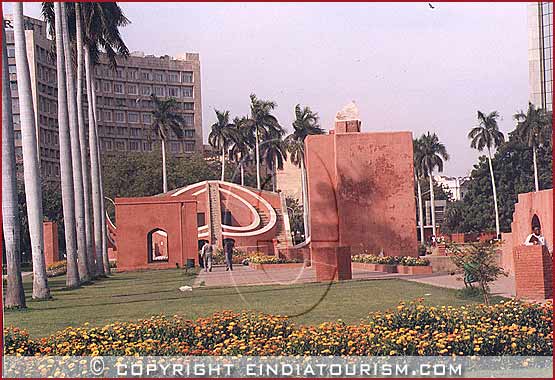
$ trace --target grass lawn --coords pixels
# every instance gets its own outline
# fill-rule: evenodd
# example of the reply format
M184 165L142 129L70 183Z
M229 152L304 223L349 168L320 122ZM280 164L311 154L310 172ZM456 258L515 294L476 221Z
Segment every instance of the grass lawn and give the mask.
M169 315L180 314L192 319L223 310L254 310L266 313L292 316L296 322L304 324L316 324L326 321L341 319L346 322L356 323L371 311L379 311L394 307L402 300L407 301L422 297L428 305L462 305L479 301L457 299L455 290L446 289L395 279L333 283L332 285L317 283L293 285L255 286L232 288L196 288L191 292L179 292L178 287L185 285L191 285L195 276L180 269L119 273L82 288L73 290L64 290L65 276L48 279L54 299L47 301L28 301L28 309L24 311L5 311L4 316L4 326L11 325L28 330L32 336L45 336L69 326L78 326L86 322L100 326L116 321L129 321L161 314ZM31 279L28 275L24 280L26 294L31 295Z

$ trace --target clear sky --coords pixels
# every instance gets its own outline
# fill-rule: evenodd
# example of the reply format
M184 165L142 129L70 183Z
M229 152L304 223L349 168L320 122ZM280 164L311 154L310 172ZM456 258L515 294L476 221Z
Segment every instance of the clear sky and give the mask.
M467 133L476 123L476 111L490 112L495 109L501 113L500 128L505 132L514 129L513 114L528 105L528 80L526 3L435 3L432 10L427 3L420 3L171 3L120 3L132 24L122 30L129 49L157 55L199 52L201 61L204 138L215 118L214 108L231 110L232 115L247 115L250 93L278 102L276 115L283 126L290 130L295 104L307 105L320 114L322 127L332 128L335 113L353 99L360 109L363 131L410 130L415 136L427 131L436 132L451 154L451 160L446 163L444 173L450 175L466 175L479 155L470 148ZM25 14L40 17L40 4L24 4ZM8 4L4 10L9 13L12 7Z

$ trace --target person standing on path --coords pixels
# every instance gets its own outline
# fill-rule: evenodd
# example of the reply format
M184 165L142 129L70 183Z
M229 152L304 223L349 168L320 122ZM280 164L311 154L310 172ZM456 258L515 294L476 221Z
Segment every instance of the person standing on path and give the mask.
M205 272L211 272L212 270L212 256L214 247L213 243L209 243L207 240L201 250L201 256L203 260Z
M233 256L234 240L232 239L226 239L224 242L224 250L226 265L226 271L230 270L233 271L233 265L232 260Z

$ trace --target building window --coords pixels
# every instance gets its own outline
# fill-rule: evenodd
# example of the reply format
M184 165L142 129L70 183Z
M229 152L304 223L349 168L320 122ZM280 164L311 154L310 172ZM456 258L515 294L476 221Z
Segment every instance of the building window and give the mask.
M179 97L179 89L176 87L168 87L168 96L171 97L175 97L173 98Z
M154 81L162 82L164 79L164 74L161 72L154 72L153 75Z
M124 136L126 131L126 128L122 127L118 127L117 130L117 135L120 136Z
M103 149L107 151L111 151L112 149L112 141L110 140L103 140Z
M177 83L179 82L179 73L177 72L169 72L168 75L168 82Z
M120 123L124 123L125 121L125 113L121 111L115 111L114 117L115 115L115 121Z
M185 148L185 152L194 152L195 146L195 142L193 141L186 141L184 144Z
M143 124L148 124L149 126L152 122L152 118L151 114L147 113L143 113L142 116L143 120Z
M154 86L154 92L156 96L164 96L164 87L158 86Z
M16 66L14 65L8 65L10 75L11 74L15 74L16 72Z
M141 86L141 95L143 95L150 96L152 92L151 87L149 86Z
M151 73L148 71L141 71L140 75L141 79L141 80L146 81L150 81L151 79Z
M193 111L194 109L194 103L190 102L187 102L183 103L183 109L187 111Z
M130 131L130 135L133 137L139 137L140 133L140 129L136 128L131 128Z
M105 110L103 114L103 120L106 121L112 121L112 111L106 110Z
M123 83L114 83L114 93L117 94L124 94L124 87Z
M194 138L195 134L195 130L185 130L184 133L184 137L187 138Z
M146 151L152 151L152 142L143 142L143 150Z
M182 75L182 83L192 83L193 81L193 73L191 72L183 72Z
M14 139L17 140L21 140L21 131L19 130L15 130L14 133Z
M127 92L130 95L137 95L137 86L135 85L128 85Z
M187 97L193 97L193 87L191 86L184 86L186 87L182 87L182 93L184 98Z
M15 48L11 48L11 47L7 49L7 56L11 58L14 58L15 56Z
M139 114L135 112L129 112L128 115L128 122L131 123L139 123Z
M180 151L180 143L178 142L171 142L170 147L171 152L174 153L179 153Z
M138 151L139 149L139 142L137 141L130 141L129 144L129 150L132 151Z
M190 127L194 126L194 116L191 114L185 114L184 116L183 114L184 120L184 122L186 127Z
M111 82L109 82L105 81L104 83L103 81L103 88L102 86L103 92L107 93L111 93Z
M136 80L137 78L137 71L135 70L131 70L127 71L127 79L130 80Z
M125 149L125 141L117 141L116 140L115 145L116 150L120 151L124 151Z
M119 68L117 69L116 70L116 78L121 79L123 79L124 75L123 69Z

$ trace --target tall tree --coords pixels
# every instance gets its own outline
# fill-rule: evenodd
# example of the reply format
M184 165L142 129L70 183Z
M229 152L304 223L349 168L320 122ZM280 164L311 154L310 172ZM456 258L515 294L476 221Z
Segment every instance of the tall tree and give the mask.
M423 204L422 193L422 189L420 181L423 175L422 170L421 164L422 160L422 151L421 142L418 138L413 140L413 151L414 171L415 181L417 186L418 202L418 209L420 232L420 243L425 245L424 222Z
M244 126L246 128L252 133L255 139L255 153L256 165L257 187L260 191L261 188L260 173L260 139L278 133L283 133L283 129L279 124L275 116L270 113L276 108L276 103L272 101L267 101L257 98L255 94L251 94L250 97L251 102L250 107L250 117L245 121Z
M514 118L517 122L517 127L516 131L518 136L532 148L533 156L534 177L535 191L539 191L540 189L538 176L537 157L537 149L542 146L546 145L547 140L548 141L552 131L552 115L541 108L536 108L531 102L529 104L527 112L521 111L514 115Z
M2 17L2 223L6 257L6 264L7 284L4 303L6 308L25 308L26 304L21 272L20 241L20 226L19 222L16 177L16 163L11 94L8 66L7 50L3 14Z
M497 120L499 118L499 114L496 110L486 115L480 111L477 111L477 117L479 125L471 129L467 137L471 140L471 147L481 152L487 147L489 169L490 171L491 181L494 203L495 215L496 235L499 239L500 235L499 210L498 206L496 186L492 161L492 149L497 149L505 140L503 133L499 131Z
M55 25L56 56L57 60L58 112L58 129L60 153L60 172L62 187L62 197L64 216L64 221L66 248L67 271L66 284L67 288L74 288L80 285L77 263L77 241L75 221L75 199L71 139L69 126L68 101L64 45L63 38L63 27L64 19L62 11L62 3L55 2L54 7L55 17L54 21Z
M427 132L420 137L420 145L422 150L420 166L422 171L429 179L430 190L431 216L433 235L436 236L435 207L435 199L433 181L433 171L437 168L438 172L443 172L443 161L449 159L449 156L444 145L439 140L438 136L434 133Z
M208 141L210 145L221 152L221 181L225 181L225 162L226 154L233 143L238 136L236 132L236 127L230 120L229 111L223 111L215 110L217 121L212 124L210 133L208 137Z
M183 132L184 118L178 111L179 105L175 99L171 98L164 100L159 99L156 95L152 94L151 97L153 101L154 105L153 120L152 127L159 137L161 141L163 180L163 192L168 192L167 183L166 152L165 150L166 140L171 130L179 138L183 138Z
M276 170L282 170L284 162L287 158L287 146L282 137L282 133L269 132L261 145L261 154L271 174L272 182L272 191L276 191Z
M37 147L35 117L32 96L29 66L27 58L27 52L24 23L23 8L23 3L14 3L14 36L17 79L20 111L20 121L22 137L22 146L27 209L33 266L33 299L50 299L50 292L47 281L45 260L43 251L42 200L40 177L41 177Z
M231 148L230 154L233 159L233 161L239 165L240 173L240 182L243 187L245 184L245 176L244 169L251 159L251 152L254 145L254 140L252 135L247 128L242 127L248 118L246 117L234 117L233 123L236 129L235 134L236 135Z
M303 222L306 239L310 236L309 225L309 212L307 180L307 176L305 164L305 140L308 135L314 135L326 133L318 124L318 114L314 112L308 107L302 108L298 103L294 109L295 119L292 125L294 129L293 133L286 137L286 141L290 155L290 161L301 168L301 180L303 203Z
M62 27L62 37L64 54L66 58L65 65L67 96L69 129L70 133L71 148L72 168L74 192L75 212L75 227L77 242L77 254L78 274L81 282L86 282L90 280L90 275L87 263L87 251L85 227L85 216L84 195L81 148L80 135L77 110L76 93L74 66L72 60L72 50L70 44L71 37L69 31L66 3L61 2Z
M90 165L88 157L88 145L84 113L85 114L83 97L84 83L84 47L81 5L78 1L75 5L75 10L77 62L77 93L76 97L77 103L77 111L81 154L84 212L86 246L86 255L88 271L91 277L95 277L96 273L94 251L93 227L92 212L91 208L92 194L91 184Z

